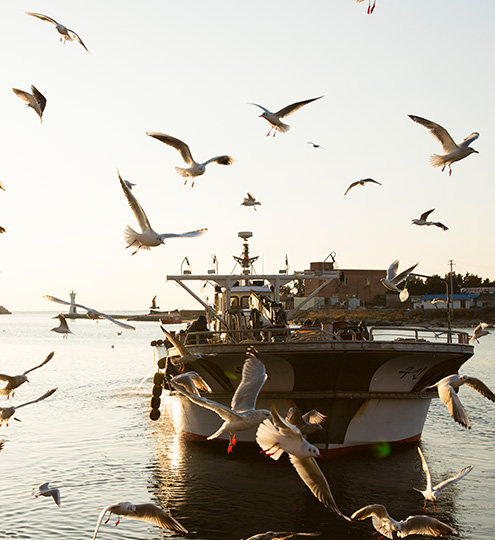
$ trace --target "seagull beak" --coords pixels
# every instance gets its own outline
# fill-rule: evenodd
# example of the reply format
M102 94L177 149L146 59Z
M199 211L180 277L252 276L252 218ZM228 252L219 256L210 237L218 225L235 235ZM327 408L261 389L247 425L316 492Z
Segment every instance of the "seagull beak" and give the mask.
M473 152L479 154L479 151L478 151L474 149L473 148Z

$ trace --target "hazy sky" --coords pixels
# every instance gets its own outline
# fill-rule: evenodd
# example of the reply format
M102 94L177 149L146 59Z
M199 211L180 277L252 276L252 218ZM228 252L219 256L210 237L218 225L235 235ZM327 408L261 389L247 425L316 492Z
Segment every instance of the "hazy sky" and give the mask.
M179 273L181 261L188 255L194 272L206 272L215 253L221 273L230 273L242 248L237 231L252 230L251 253L260 256L257 271L279 272L288 253L291 270L302 270L335 250L340 268L386 268L398 257L403 269L419 261L417 272L446 274L449 259L455 260L458 273L472 272L495 280L493 159L495 78L493 72L495 3L491 0L378 0L374 14L366 15L367 2L317 0L307 3L289 0L238 2L195 0L102 1L18 0L1 3L0 178L7 190L0 193L0 223L8 232L0 236L0 303L11 310L57 310L41 296L48 294L68 299L68 290L76 289L79 302L104 310L146 309L155 293L162 308L195 307L195 302L175 284L166 282L166 275ZM207 226L208 233L200 238L171 240L165 245L131 256L123 237L125 226L138 227L118 182L116 167L123 177L137 183L134 192L157 232L183 232ZM482 135L472 146L481 152L453 165L452 177L430 166L428 157L442 148L425 128L409 120L408 114L425 117L444 126L458 142L475 130ZM237 162L228 167L211 164L191 189L173 169L184 164L177 151L147 136L145 131L159 131L186 141L198 162L220 154L231 154ZM291 131L267 138L268 125L252 101L273 109L320 95L325 95L287 118ZM43 123L12 91L12 87L28 90L33 83L48 98ZM53 25L26 15L25 11L45 13L78 33L92 54L76 43L62 44ZM445 223L451 230L411 225L411 219L434 207L431 219ZM369 176L384 184L359 187L342 196L351 182ZM239 205L248 190L263 204L257 211ZM319 142L326 150L312 148L307 141Z

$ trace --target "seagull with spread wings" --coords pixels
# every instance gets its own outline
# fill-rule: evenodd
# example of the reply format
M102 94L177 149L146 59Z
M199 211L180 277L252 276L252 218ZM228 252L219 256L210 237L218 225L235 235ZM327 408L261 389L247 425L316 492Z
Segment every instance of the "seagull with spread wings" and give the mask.
M414 488L418 492L422 493L425 499L423 511L426 507L427 501L431 501L436 511L435 501L446 488L457 482L465 476L472 470L473 466L465 467L454 476L443 481L435 486L432 487L432 480L428 465L419 445L417 448L422 462L422 466L426 476L427 485L425 490Z
M105 523L109 521L111 514L116 514L118 519L115 525L120 524L120 518L123 517L147 522L167 530L177 532L183 534L189 533L177 520L172 517L169 511L151 503L139 504L135 504L126 501L110 505L102 509L99 515L92 540L95 540L99 529L106 513L109 512L109 517Z
M22 407L35 403L39 402L51 396L58 388L55 388L48 391L37 399L15 406L7 407L0 407L0 426L5 422L8 428L9 419L15 414L16 410ZM21 421L15 417L12 419L19 421Z
M206 382L197 372L193 371L190 371L176 375L170 380L176 385L182 386L188 393L200 396L199 390L206 392L211 393L212 389Z
M457 393L460 387L465 384L478 392L483 396L495 403L495 394L479 379L465 375L453 374L442 379L433 385L427 388L437 388L439 397L446 406L450 414L454 420L466 428L471 429L471 424L467 414L459 398Z
M400 300L403 302L407 300L409 296L409 293L406 287L402 290L397 287L402 282L406 280L419 263L419 262L409 268L401 273L397 274L399 264L399 260L395 260L388 269L386 278L383 278L380 280L384 286L388 289L399 293Z
M437 222L428 221L428 219L429 215L435 210L434 208L421 214L420 218L418 218L412 219L412 224L418 225L421 226L425 225L426 226L436 226L440 228L445 231L448 230L448 226L447 228L443 223Z
M190 352L182 342L169 332L160 324L160 328L166 336L168 340L173 346L176 350L179 355L178 359L175 358L170 361L174 366L178 366L182 369L184 369L184 365L194 362L203 358L205 356L198 353L194 353Z
M361 179L350 184L345 193L344 192L344 196L353 188L357 186L363 186L368 183L372 183L380 185L382 185L381 183L371 178L367 178L365 179Z
M290 125L282 123L281 119L291 115L305 105L322 98L322 96L294 103L283 108L276 112L272 112L260 105L255 103L250 103L250 104L258 107L264 111L259 117L265 118L271 126L267 136L269 136L273 129L273 136L275 136L276 132L280 132L285 133L289 131Z
M60 35L60 41L64 43L67 41L76 41L80 43L89 54L89 51L77 33L67 28L53 19L45 15L37 13L30 12L26 12L26 14L47 22L53 24Z
M213 162L222 165L231 165L235 162L234 158L228 155L222 155L211 158L203 163L199 163L195 161L188 145L181 140L165 134L157 132L147 132L147 135L156 139L178 150L187 166L187 168L175 167L177 173L186 179L183 185L186 185L188 179L192 177L192 188L194 185L194 181L195 177L203 175L206 170L206 165Z
M442 173L447 165L449 167L449 177L452 173L451 164L468 156L473 153L480 153L469 145L478 138L480 134L478 132L474 132L467 137L460 143L456 144L445 128L429 120L417 116L409 115L412 120L427 128L433 136L442 146L445 155L433 154L430 158L430 162L433 167L442 167Z
M247 352L246 358L243 365L241 381L233 395L230 408L214 401L188 392L181 386L171 381L173 388L197 405L215 412L224 422L218 430L206 439L210 440L216 438L225 432L229 433L228 453L232 451L237 442L236 437L236 432L248 430L258 425L271 415L269 410L255 408L257 398L262 387L267 379L266 369L262 361L257 358L257 350L250 346Z
M257 205L261 205L261 202L257 201L256 200L254 196L250 193L248 192L246 197L244 198L242 203L240 204L247 207L253 207L256 212L256 207Z
M287 421L298 428L305 437L318 430L323 430L324 428L321 424L325 421L327 417L315 409L313 409L303 414L300 408L295 406L288 409L286 416Z
M74 303L59 299L50 295L44 295L43 297L50 301L64 305L76 307L83 309L87 311L87 317L96 320L102 318L106 319L120 327L126 329L131 330L135 330L134 326L119 321L107 314L97 310L80 304Z
M434 536L458 535L458 532L450 526L434 518L425 515L409 516L406 520L398 521L391 517L384 506L380 504L370 504L358 510L351 515L351 521L363 520L371 517L374 528L382 535L388 538L402 538L412 534Z
M63 338L67 339L68 334L72 334L72 332L69 327L64 315L61 312L60 314L52 318L57 318L59 321L59 326L53 328L49 330L58 333L63 334Z
M31 107L38 115L42 124L42 117L47 101L44 95L33 85L31 85L31 93L15 88L12 89L15 94L24 101L26 102L26 107Z
M15 390L25 382L29 382L27 374L43 366L51 360L55 353L52 351L45 359L42 363L34 367L27 370L19 375L12 376L4 374L0 374L0 380L7 381L6 386L0 389L0 395L7 396L8 400L10 396L14 397Z
M479 344L479 338L490 334L490 333L486 328L488 327L488 323L482 322L476 326L470 339L470 343L474 343L475 341Z
M134 230L128 225L125 231L125 239L128 244L126 248L133 246L137 248L132 254L136 254L139 249L149 250L152 247L162 245L166 239L171 238L195 237L203 234L208 230L205 228L184 233L164 233L160 234L154 231L143 209L131 191L127 186L124 181L118 173L120 183L129 205L135 216L141 229L141 234Z
M60 507L61 501L60 490L57 488L49 488L49 482L44 482L34 488L32 494L35 498L39 498L41 496L48 497L52 497L55 503Z

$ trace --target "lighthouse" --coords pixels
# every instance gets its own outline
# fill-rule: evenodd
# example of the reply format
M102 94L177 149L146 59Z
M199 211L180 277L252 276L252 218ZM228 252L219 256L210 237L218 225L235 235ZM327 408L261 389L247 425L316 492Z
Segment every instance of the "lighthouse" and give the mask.
M72 305L70 306L69 311L69 315L74 315L77 313L76 310L75 302L76 294L77 294L76 291L72 290L69 293L70 297L70 301Z

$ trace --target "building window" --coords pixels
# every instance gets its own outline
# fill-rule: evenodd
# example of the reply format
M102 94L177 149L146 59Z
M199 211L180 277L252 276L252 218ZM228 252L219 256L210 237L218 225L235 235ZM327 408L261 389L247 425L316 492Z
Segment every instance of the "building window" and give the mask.
M369 286L371 285L371 281L370 278L364 278L364 284L365 286Z
M344 277L343 281L343 285L346 286L348 286L349 282L348 284L348 278L346 277Z

